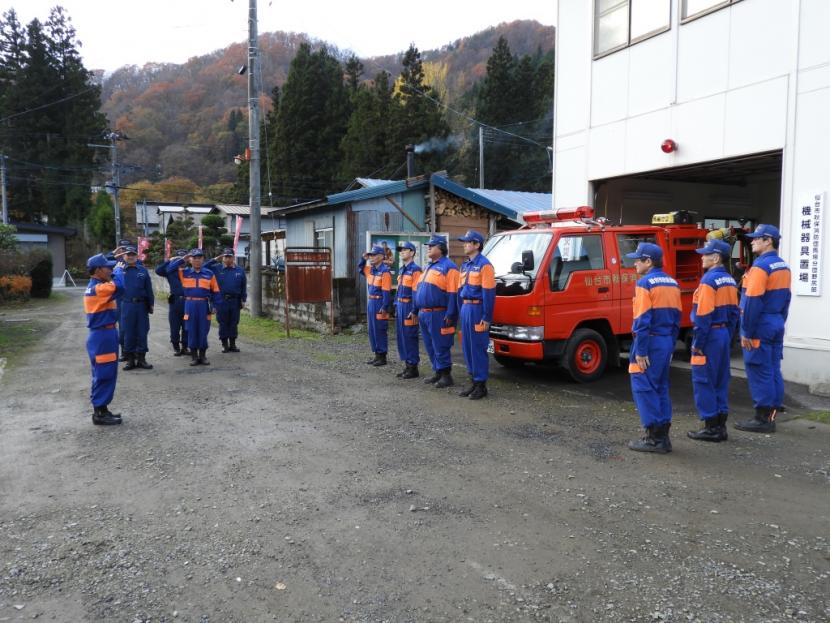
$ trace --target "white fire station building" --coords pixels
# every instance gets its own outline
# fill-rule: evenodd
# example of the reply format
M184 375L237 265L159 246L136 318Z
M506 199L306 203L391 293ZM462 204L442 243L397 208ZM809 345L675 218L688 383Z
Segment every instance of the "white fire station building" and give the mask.
M830 383L830 255L827 248L828 192L830 188L830 0L557 0L557 19L553 194L556 208L591 204L597 214L625 224L649 223L653 213L690 210L695 221L712 228L767 223L778 225L782 234L780 253L793 269L793 296L785 340L784 378L807 384Z

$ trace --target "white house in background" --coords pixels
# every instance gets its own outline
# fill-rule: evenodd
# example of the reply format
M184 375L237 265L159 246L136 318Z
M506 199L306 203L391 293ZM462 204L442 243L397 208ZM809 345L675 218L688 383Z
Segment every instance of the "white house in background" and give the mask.
M203 217L208 214L217 213L216 206L212 204L185 204L158 202L136 202L134 206L136 215L137 230L140 235L148 235L158 231L163 234L172 220L180 220L190 215L196 225L200 224Z
M250 238L250 206L239 204L216 204L217 213L225 219L225 225L230 235L235 236L236 232L237 217L241 217L240 235L236 253L238 258L247 258L249 254ZM262 236L262 256L266 265L270 265L272 256L280 254L279 240L284 240L284 224L274 216L279 208L261 206L260 211L261 216L260 229Z
M830 168L825 151L830 133L830 0L557 0L557 19L553 194L555 206L593 205L597 214L628 223L649 222L651 214L686 208L696 213L695 220L714 226L741 219L777 224L782 231L781 254L793 270L793 297L785 340L784 378L809 384L830 383L830 323L825 322L830 303L830 261L825 242ZM669 138L677 148L666 153L660 147Z

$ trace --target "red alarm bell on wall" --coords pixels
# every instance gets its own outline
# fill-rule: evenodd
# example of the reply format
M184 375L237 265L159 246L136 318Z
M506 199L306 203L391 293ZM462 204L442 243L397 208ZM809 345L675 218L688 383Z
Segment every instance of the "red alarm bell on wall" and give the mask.
M661 145L661 149L664 153L668 154L673 152L677 150L678 146L674 140L670 139L665 139Z

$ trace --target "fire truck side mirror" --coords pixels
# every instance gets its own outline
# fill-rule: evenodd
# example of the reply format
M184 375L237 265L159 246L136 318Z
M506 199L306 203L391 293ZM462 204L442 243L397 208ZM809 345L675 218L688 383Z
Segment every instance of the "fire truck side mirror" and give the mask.
M527 272L532 271L535 267L535 263L534 254L532 250L523 250L522 253L522 271Z

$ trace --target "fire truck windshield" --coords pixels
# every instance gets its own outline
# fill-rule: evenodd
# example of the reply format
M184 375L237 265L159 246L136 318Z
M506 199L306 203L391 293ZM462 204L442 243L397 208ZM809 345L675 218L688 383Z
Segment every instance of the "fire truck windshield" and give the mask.
M529 233L506 233L494 236L485 245L483 253L493 264L496 276L496 294L502 296L520 295L525 294L532 290L534 280L553 236L550 232ZM523 254L526 250L532 252L533 260L533 267L529 269L523 268Z

